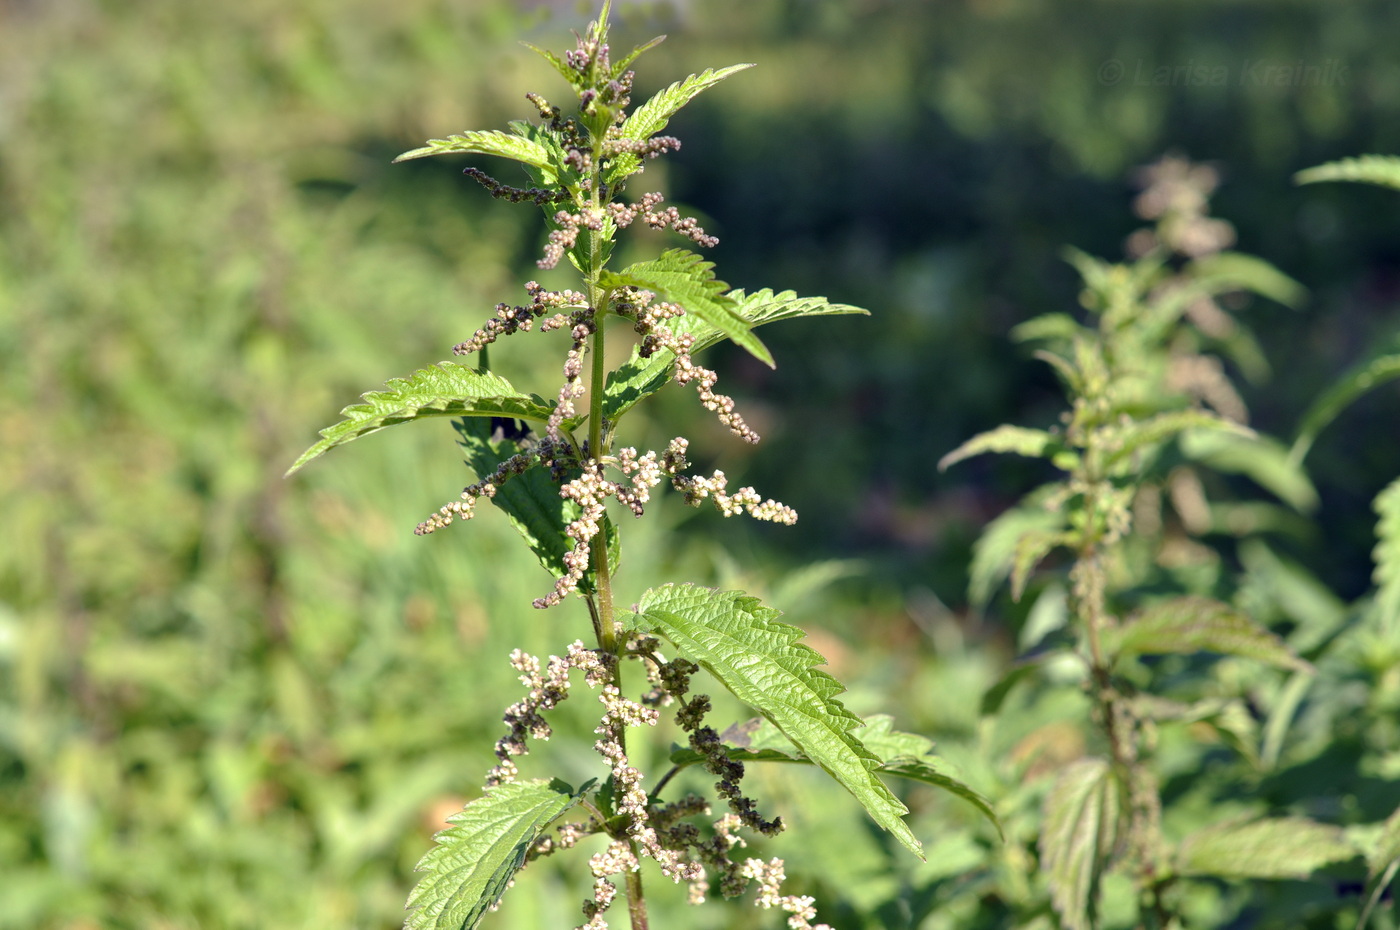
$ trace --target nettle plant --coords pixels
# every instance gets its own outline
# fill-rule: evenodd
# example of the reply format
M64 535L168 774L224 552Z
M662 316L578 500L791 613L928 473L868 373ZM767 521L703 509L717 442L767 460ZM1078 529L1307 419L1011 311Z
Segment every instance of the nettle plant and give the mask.
M1315 435L1348 399L1400 368L1393 354L1363 366L1309 412L1293 449L1246 426L1248 412L1223 360L1256 378L1268 369L1248 330L1229 309L1249 292L1291 305L1302 288L1261 260L1230 251L1234 229L1206 212L1218 176L1210 167L1170 157L1142 171L1138 215L1155 223L1129 237L1130 262L1115 265L1073 252L1088 321L1057 313L1026 322L1012 334L1057 371L1069 406L1050 430L1006 425L975 437L943 459L942 468L989 451L1044 459L1058 474L988 526L973 554L970 599L981 605L1008 579L1014 600L1034 591L1018 662L984 697L982 710L994 727L1017 734L1002 785L992 788L1008 839L998 869L971 885L986 911L994 900L1020 926L1166 928L1243 921L1242 925L1299 925L1300 909L1318 926L1363 925L1400 864L1400 811L1384 821L1327 822L1312 812L1336 812L1338 791L1352 791L1344 731L1357 731L1378 766L1399 749L1389 718L1397 692L1395 485L1376 499L1381 518L1376 599L1348 610L1311 578L1275 557L1266 539L1294 532L1318 501L1300 460ZM1355 893L1295 898L1267 890L1271 880L1322 880L1330 870ZM1231 475L1244 476L1275 500L1240 500ZM1366 701L1345 695L1348 681L1366 682ZM1359 857L1368 865L1362 879L1346 865ZM1332 168L1303 180L1342 177Z
M658 486L668 482L689 504L786 524L797 521L794 510L747 487L730 491L725 474L692 472L687 439L678 436L663 450L639 451L620 442L625 415L672 382L689 386L740 442L759 441L728 396L716 392L717 374L695 361L701 351L727 338L771 366L772 356L752 331L761 324L798 317L866 312L858 308L785 292L730 290L697 253L679 248L617 270L608 266L620 232L639 222L704 247L717 241L653 191L625 197L647 161L681 146L663 131L671 117L698 94L750 65L705 71L671 85L629 112L634 61L660 38L611 60L606 1L600 15L562 58L532 46L567 82L578 107L570 115L538 94L527 94L539 121L514 121L507 131L468 131L405 153L396 161L451 154L485 154L519 163L527 183L516 187L472 166L465 172L500 199L542 207L549 232L540 269L568 262L580 276L577 289L549 290L531 280L523 305L499 304L493 317L453 351L478 363L442 362L365 395L293 465L292 472L333 447L398 423L452 416L474 483L416 528L423 535L472 517L483 498L504 513L555 582L532 603L543 611L583 602L591 630L545 660L518 650L509 657L528 693L509 707L483 796L458 813L419 864L422 877L408 901L407 928L471 928L493 908L527 863L602 836L602 849L587 860L595 882L583 908L583 927L602 928L621 881L633 930L648 926L642 867L645 860L672 882L687 882L695 904L714 891L732 898L757 885L756 905L786 910L790 927L808 928L815 915L812 898L782 893L783 861L742 857L746 833L772 837L783 829L781 817L766 815L742 785L747 762L813 763L847 789L877 823L917 855L921 845L901 817L908 811L881 779L891 774L940 786L991 812L988 802L941 770L925 739L892 731L888 717L866 726L836 698L844 688L819 668L823 658L798 640L804 635L755 598L687 583L650 588L630 610L615 604L613 580L621 561L621 527L613 515L642 516ZM548 714L573 693L576 676L597 695L599 777L575 788L557 779L519 777L517 765L532 740L551 737ZM550 399L520 391L488 368L487 348L498 339L532 330L566 334L561 385ZM665 710L685 745L674 745L664 772L646 773L633 766L629 744L661 725ZM702 670L760 716L719 731L707 721L712 701L691 687ZM713 798L667 794L679 770L700 765L715 777ZM632 339L631 358L610 372L604 351L608 337Z

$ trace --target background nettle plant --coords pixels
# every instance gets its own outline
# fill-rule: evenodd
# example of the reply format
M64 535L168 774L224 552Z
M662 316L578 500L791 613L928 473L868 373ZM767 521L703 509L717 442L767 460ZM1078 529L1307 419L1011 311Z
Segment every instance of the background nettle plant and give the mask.
M756 883L758 907L782 909L798 930L816 918L812 898L782 893L783 861L740 856L746 833L773 836L784 829L781 817L767 817L742 786L746 762L813 763L850 792L880 826L916 855L922 847L901 817L908 811L881 779L892 774L949 789L994 819L989 803L940 768L926 740L893 731L885 718L866 726L836 698L843 686L815 667L824 661L778 613L742 593L674 583L651 588L630 611L615 605L613 578L621 563L621 531L607 510L642 517L655 489L667 482L692 505L784 524L796 523L796 511L746 486L732 491L723 471L693 472L688 439L677 436L660 452L620 445L620 423L631 410L670 383L693 386L702 405L746 444L760 440L697 353L727 338L771 366L774 360L752 329L777 320L864 310L788 292L731 290L696 253L678 248L616 270L609 267L618 233L638 221L707 247L718 241L652 191L623 199L648 160L681 147L678 139L661 134L674 114L698 94L750 65L742 64L687 77L629 111L634 61L661 39L644 44L614 62L607 42L609 3L564 57L534 48L568 83L578 106L569 113L537 94L527 95L539 121L514 121L509 132L468 130L406 153L397 160L461 153L504 157L524 167L525 183L517 187L472 167L466 173L500 199L541 206L550 232L538 267L551 270L564 259L579 273L579 289L550 290L530 280L523 304L500 303L491 319L453 350L477 363L443 362L364 396L293 465L293 472L332 447L397 423L452 416L474 483L417 526L421 536L474 516L482 498L503 511L555 582L533 605L541 610L582 600L592 624L591 646L578 639L547 660L517 650L509 657L528 693L508 708L484 795L456 815L418 867L423 876L409 900L408 928L474 927L530 861L600 837L603 843L587 862L595 883L583 907L584 927L603 928L622 879L632 928L648 926L641 863L648 858L665 878L689 884L691 902L702 903L712 890L734 898ZM529 752L529 740L551 737L547 714L571 695L576 671L602 705L594 748L602 760L599 777L574 788L558 779L520 779L516 760ZM488 347L498 339L537 328L543 333L563 329L569 336L560 385L551 399L521 392L489 368ZM684 738L661 773L646 774L633 764L632 731L659 728L665 709ZM761 716L720 733L706 722L712 701L691 687L701 670ZM714 800L666 793L678 771L699 765L716 778ZM629 359L609 372L604 340L627 329L634 343Z
M1043 459L1061 474L988 525L973 555L970 598L981 605L1008 579L1013 600L1035 591L1019 662L984 696L982 711L996 729L1009 730L1019 715L1038 725L1021 739L997 797L1008 835L1001 876L980 886L985 901L999 899L1026 926L1045 925L1048 908L1066 930L1111 926L1174 928L1192 925L1191 914L1218 913L1227 894L1236 911L1257 914L1285 881L1326 880L1330 869L1364 858L1366 875L1334 906L1364 927L1400 866L1400 814L1393 791L1350 813L1349 824L1328 822L1338 785L1317 784L1306 772L1329 743L1353 727L1368 747L1391 746L1400 652L1397 482L1377 496L1376 594L1349 610L1316 596L1315 582L1272 550L1320 501L1301 463L1318 433L1353 397L1400 372L1400 357L1388 346L1345 378L1306 414L1292 449L1248 427L1249 411L1227 372L1226 361L1252 380L1266 377L1269 369L1249 329L1226 308L1247 292L1293 306L1304 296L1301 286L1258 258L1226 251L1236 237L1231 225L1208 215L1208 201L1220 178L1213 168L1170 156L1139 172L1138 216L1154 223L1128 237L1129 263L1114 265L1071 251L1089 321L1055 313L1027 321L1014 330L1060 377L1070 406L1053 429L1003 426L975 437L944 458L942 467L991 451ZM1362 159L1302 172L1302 182L1347 179L1400 185L1400 159ZM1229 476L1244 477L1276 500L1241 500ZM1069 553L1063 570L1035 573L1059 549ZM1333 683L1349 677L1366 686L1345 695ZM1337 915L1316 909L1318 925Z

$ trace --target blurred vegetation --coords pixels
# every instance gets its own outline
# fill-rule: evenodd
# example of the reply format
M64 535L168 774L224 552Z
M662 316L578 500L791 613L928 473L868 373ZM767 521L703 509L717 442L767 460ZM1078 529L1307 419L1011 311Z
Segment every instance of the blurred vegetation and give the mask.
M467 0L247 0L237 3L0 0L0 499L7 530L0 538L0 928L394 927L425 841L487 769L501 709L480 695L510 693L509 649L550 650L561 638L528 604L541 579L501 519L419 540L410 528L466 480L440 450L453 439L446 424L392 444L371 440L287 483L282 470L356 390L441 357L513 289L540 236L531 211L504 209L443 164L387 165L390 157L428 137L529 115L522 95L548 76L516 39L552 40L582 14ZM670 533L630 540L622 584L660 572L762 593L809 630L862 711L901 696L901 728L929 734L981 790L1012 805L1026 740L1077 708L1027 701L991 728L975 706L1023 635L1027 607L994 601L985 614L964 608L969 547L979 528L1044 475L1021 462L988 462L940 477L933 464L966 437L1001 421L1046 425L1057 410L1051 375L1006 346L1010 327L1043 311L1072 309L1078 289L1062 245L1116 259L1131 228L1129 170L1171 148L1221 164L1226 178L1213 210L1238 228L1241 250L1266 257L1312 290L1302 313L1264 302L1230 308L1259 333L1276 375L1245 390L1257 427L1285 436L1322 385L1400 328L1400 242L1395 205L1360 187L1292 188L1292 171L1347 154L1400 151L1400 8L1383 1L1029 3L1023 0L729 0L634 10L628 40L668 31L666 79L722 61L760 62L672 124L686 147L649 176L707 217L732 286L783 283L874 309L873 319L832 320L763 334L781 364L773 374L732 353L716 362L766 440L752 456L713 435L721 468L798 507L805 529L786 535L673 512ZM909 796L930 862L903 864L849 805L789 771L754 779L807 840L784 850L793 874L847 876L813 892L842 926L1005 924L966 873L1018 880L972 812L931 793ZM1373 495L1400 470L1393 387L1361 402L1321 439L1308 462L1322 499L1316 526L1239 566L1280 585L1265 599L1277 621L1340 631L1369 579ZM1392 670L1365 665L1366 640L1340 654L1331 697L1309 712L1293 778L1334 786L1338 811L1370 818L1397 798ZM571 926L578 888L541 866L495 921L520 926ZM1342 61L1346 74L1325 86L1255 86L1244 69ZM1228 86L1139 83L1141 68L1227 67ZM1200 905L1203 924L1257 911L1226 886ZM699 925L759 926L762 915L749 909L678 914ZM1271 914L1344 890L1278 889ZM1279 775L1263 794L1286 805L1297 786ZM1168 788L1189 794L1194 768Z

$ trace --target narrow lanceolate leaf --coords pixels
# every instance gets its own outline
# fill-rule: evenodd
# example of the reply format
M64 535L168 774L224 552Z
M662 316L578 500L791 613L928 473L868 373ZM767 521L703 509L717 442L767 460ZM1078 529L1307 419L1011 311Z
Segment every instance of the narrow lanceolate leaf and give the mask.
M1121 791L1108 763L1101 759L1083 759L1070 764L1060 775L1045 802L1045 822L1039 845L1041 867L1049 883L1052 902L1066 930L1087 930L1094 925L1101 876L1117 846L1122 805Z
M1227 878L1304 879L1323 866L1350 859L1358 854L1358 850L1348 841L1343 829L1301 818L1278 818L1247 823L1231 822L1208 827L1186 837L1179 848L1179 871L1181 875L1209 876Z
M561 782L537 780L502 784L449 819L452 827L435 835L436 846L420 860L415 871L425 873L408 899L405 930L472 930L484 914L499 901L513 877L524 865L528 850L550 824L578 803L583 791L576 793Z
M1400 156L1368 155L1354 158L1348 158L1307 169L1294 175L1296 183L1303 184L1332 181L1351 181L1368 183L1400 189Z
M728 285L714 278L712 262L705 261L697 254L683 249L673 249L665 251L658 259L636 263L619 272L603 272L599 282L605 287L636 286L653 292L663 300L683 306L687 313L712 327L771 367L775 367L771 354L752 332L750 324L737 314L734 300L726 294Z
M1351 403L1374 388L1400 377L1400 352L1371 359L1353 368L1336 383L1326 390L1312 403L1302 419L1298 434L1291 451L1291 458L1295 463L1303 460L1319 434Z
M331 448L392 425L432 417L495 417L516 418L543 423L549 421L550 408L542 398L520 394L509 382L495 374L451 362L444 362L418 371L406 378L390 380L383 391L365 393L361 402L341 410L341 421L321 431L322 439L307 450L288 470L289 475Z
M645 592L633 622L634 627L667 638L682 656L700 665L736 696L774 724L803 755L828 773L860 802L873 819L913 852L922 856L920 844L901 818L908 811L876 776L882 761L864 745L854 732L862 722L835 697L845 689L833 677L813 667L825 660L810 648L798 642L803 634L799 628L777 621L778 611L762 606L758 600L738 592L721 592L693 585L668 585Z
M558 579L569 572L563 557L574 547L572 541L565 533L567 526L579 517L581 510L577 503L560 496L560 486L550 478L548 466L537 462L523 473L509 478L490 499L492 505L504 512L544 568ZM454 420L467 465L481 478L494 473L499 465L520 451L517 443L507 439L494 439L492 421L481 418ZM602 529L609 550L611 567L617 568L618 534L615 526L605 514ZM593 591L593 574L591 569L579 583L585 594Z
M977 435L943 457L938 464L939 470L945 470L953 464L974 456L987 453L1011 453L1029 457L1045 458L1062 449L1062 445L1056 437L1045 431L1009 425L1003 425L993 430Z
M556 71L562 77L573 86L579 86L581 79L581 74L568 66L565 62L552 52L527 42L520 43L544 58Z
M443 138L430 140L426 146L402 153L394 159L394 163L431 156L462 153L485 154L507 158L543 169L551 169L551 163L546 150L536 142L518 135L495 130L473 130Z
M750 294L738 289L724 295L733 302L733 312L752 328L782 320L813 316L853 314L868 315L869 311L855 306L829 302L821 297L798 297L792 290L775 294L768 288ZM662 349L645 360L634 350L631 358L608 377L604 403L604 416L614 421L639 401L664 387L671 379L675 355ZM685 333L694 337L693 351L702 350L725 338L725 334L699 317L685 316L671 322L670 327L676 334Z
M1238 423L1199 409L1189 409L1161 413L1144 420L1131 423L1123 429L1119 437L1119 446L1108 459L1109 463L1117 462L1144 448L1171 438L1189 430L1207 430L1224 431L1250 437L1257 435L1254 431Z
M645 141L663 130L671 117L699 94L735 73L753 67L753 63L742 63L717 70L709 69L697 75L692 75L663 89L633 111L622 125L621 132L623 138L636 141ZM636 172L642 161L636 154L624 153L613 157L606 171L606 180L611 184Z
M970 568L968 594L970 602L979 609L986 607L999 585L1011 574L1017 562L1017 555L1023 539L1032 534L1060 533L1064 525L1064 516L1028 500L1026 504L1008 510L987 524L974 546ZM1042 489L1034 494L1036 498L1044 497Z
M1276 636L1239 611L1221 602L1199 597L1183 597L1166 601L1137 612L1116 630L1106 631L1103 644L1109 653L1121 658L1142 655L1212 653L1245 657L1278 667L1298 671L1309 671L1313 667L1298 657Z
M1194 259L1183 270L1192 283L1211 294L1219 294L1231 291L1250 291L1289 307L1298 307L1307 296L1306 288L1267 262L1254 256L1235 252L1220 252Z
M1191 431L1180 437L1179 444L1182 454L1217 471L1244 474L1302 513L1315 509L1319 501L1317 491L1305 472L1282 445L1272 438L1263 436L1243 436L1233 432L1213 431Z
M865 719L866 728L861 731L861 741L880 761L878 772L883 775L900 777L941 788L971 803L1002 833L1001 826L990 801L950 773L946 762L934 754L932 742L922 736L893 730L893 718L887 715L873 715ZM771 762L801 764L813 764L812 760L803 754L768 720L755 720L727 731L720 737L726 743L728 757L739 762ZM676 748L669 758L674 765L687 766L702 763L705 757L691 748Z
M1374 579L1377 586L1376 605L1380 613L1382 629L1400 630L1400 478L1384 489L1376 498L1373 505L1379 517L1377 532L1378 541L1373 554L1375 564Z

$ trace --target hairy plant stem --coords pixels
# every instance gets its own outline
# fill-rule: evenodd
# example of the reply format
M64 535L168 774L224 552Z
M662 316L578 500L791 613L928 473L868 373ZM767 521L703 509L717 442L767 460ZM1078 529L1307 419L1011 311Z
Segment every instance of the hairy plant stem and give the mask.
M1160 832L1160 802L1156 782L1140 755L1142 731L1141 722L1113 680L1111 660L1104 655L1102 635L1114 621L1107 607L1107 572L1103 562L1104 533L1099 525L1100 509L1110 506L1097 492L1086 493L1085 510L1088 517L1071 576L1076 613L1084 622L1089 646L1091 687L1098 720L1109 745L1112 761L1127 792L1128 817L1127 854L1136 871L1140 913L1147 927L1165 927L1169 920L1161 897L1162 883L1157 866ZM1098 489L1108 484L1106 477L1087 467L1083 476L1089 488ZM1090 454L1085 459L1091 461L1096 457Z
M603 403L607 376L605 341L608 302L611 296L599 283L602 261L603 232L590 230L588 234L589 258L585 280L589 305L592 309L595 328L591 342L592 363L590 374L588 455L596 463L608 453L603 425ZM615 685L622 688L621 657L622 646L615 616L606 534L593 549L596 595L587 599L600 649L620 658L613 664ZM631 930L648 930L649 922L640 868L626 872L625 887ZM589 205L595 211L601 208L602 176L599 159L595 164L590 190ZM639 845L630 838L628 842L634 861L640 862ZM593 135L594 152L602 152L604 139ZM626 733L623 727L617 736L621 747L626 753ZM605 2L601 22L605 23L609 4Z

